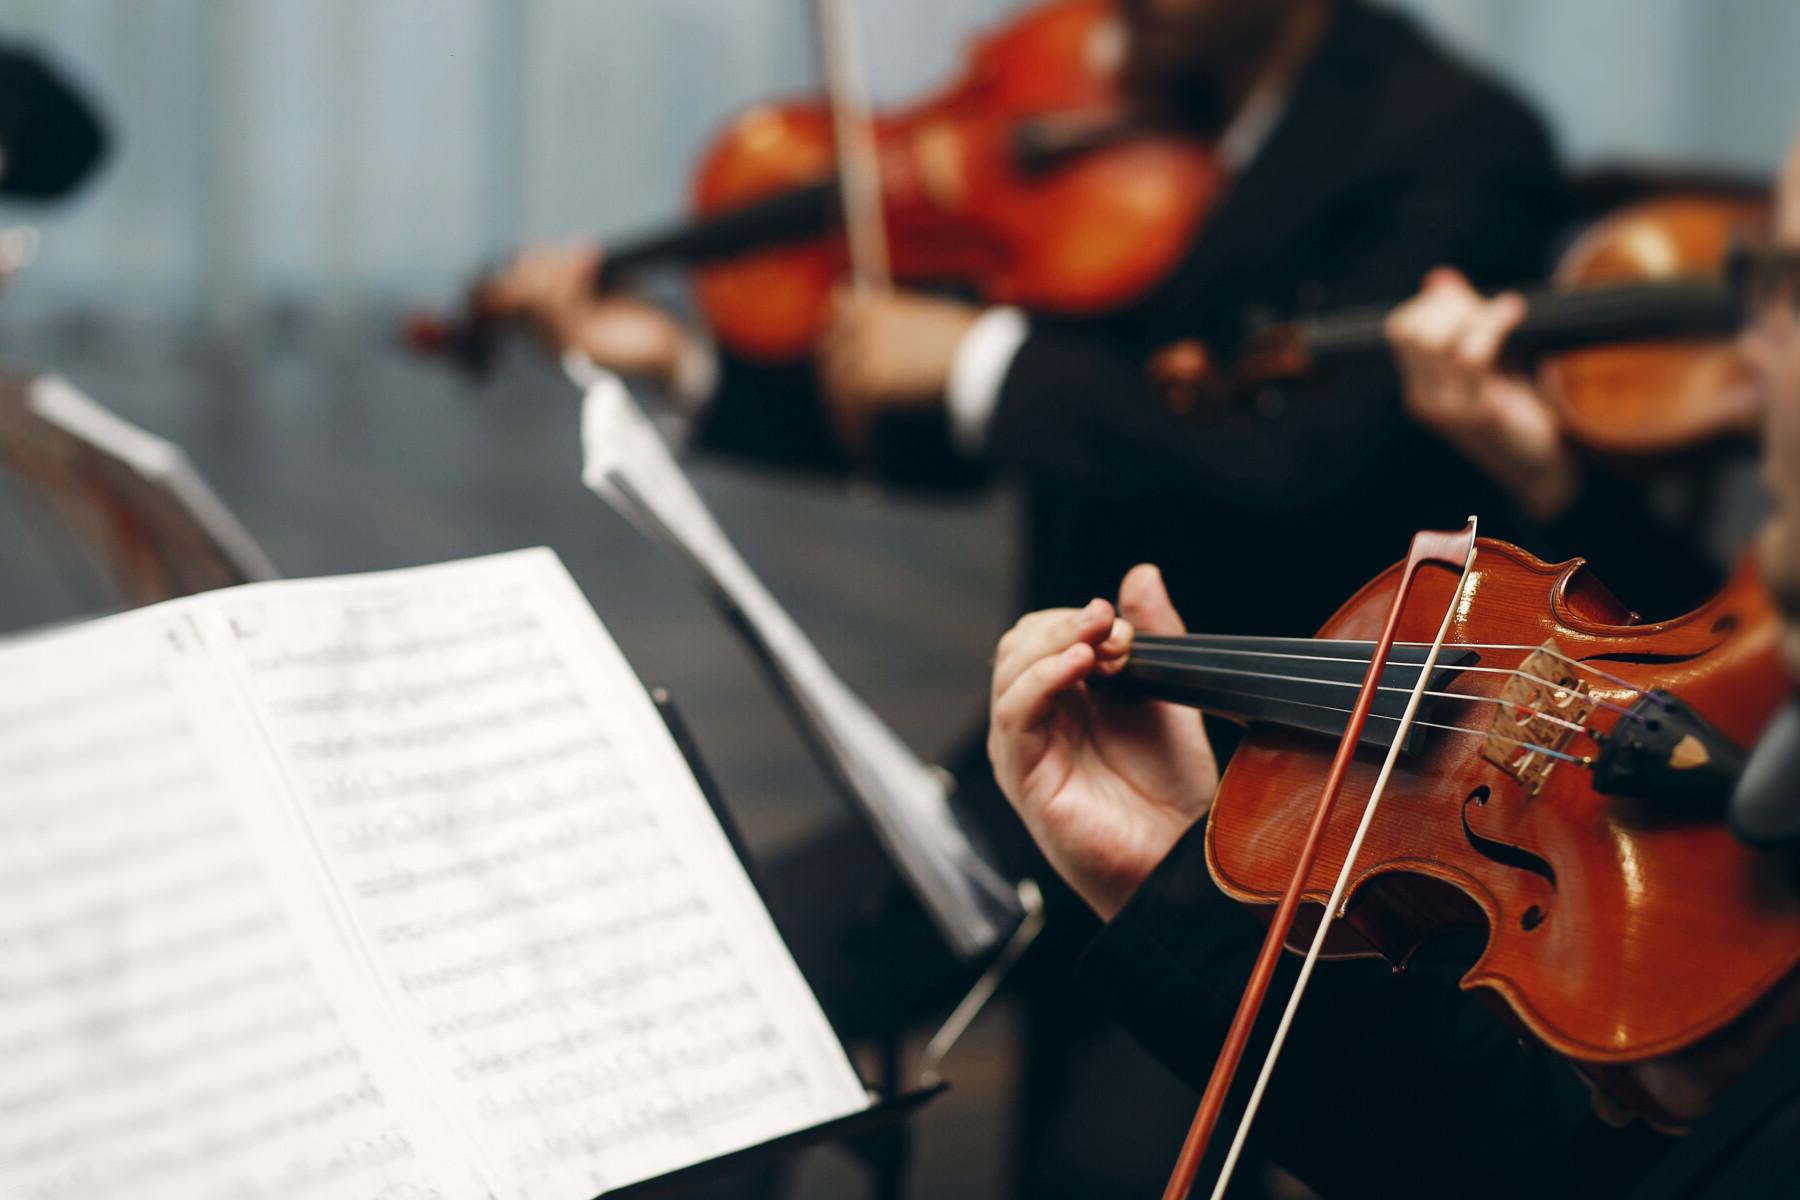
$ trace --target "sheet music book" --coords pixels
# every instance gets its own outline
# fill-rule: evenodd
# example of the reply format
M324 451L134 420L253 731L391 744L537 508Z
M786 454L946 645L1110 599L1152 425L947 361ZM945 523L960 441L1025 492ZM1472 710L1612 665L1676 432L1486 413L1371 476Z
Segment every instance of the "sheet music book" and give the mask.
M0 1195L16 1200L111 1196L387 1200L579 1200L868 1108L870 1102L650 699L554 554L543 549L368 576L253 584L173 601L0 647Z
M951 948L968 959L983 957L1007 938L1025 918L1018 892L974 847L948 804L946 776L921 761L842 681L736 551L619 378L576 358L567 364L570 374L587 385L583 405L584 481L646 535L679 553L700 575L822 743L820 747Z

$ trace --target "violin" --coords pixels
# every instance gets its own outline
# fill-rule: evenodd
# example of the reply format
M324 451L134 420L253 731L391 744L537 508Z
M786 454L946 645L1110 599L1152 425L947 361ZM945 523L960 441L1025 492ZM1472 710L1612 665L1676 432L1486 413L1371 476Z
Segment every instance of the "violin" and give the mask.
M1621 211L1588 231L1567 251L1554 276L1554 286L1578 295L1581 289L1607 289L1634 281L1678 281L1704 274L1727 289L1739 323L1726 329L1701 321L1662 337L1597 338L1544 360L1539 378L1544 393L1556 407L1568 436L1601 453L1625 455L1658 454L1722 437L1754 435L1760 428L1760 414L1751 405L1725 403L1724 395L1742 376L1730 342L1742 325L1744 301L1727 265L1732 247L1766 231L1772 217L1768 198L1688 196L1653 200Z
M1400 968L1432 934L1454 925L1486 928L1486 948L1461 983L1484 994L1511 1025L1570 1059L1608 1105L1671 1129L1693 1122L1800 1008L1800 898L1786 853L1753 850L1730 834L1724 814L1747 747L1793 693L1778 656L1779 618L1748 561L1714 600L1676 619L1643 624L1578 560L1552 565L1504 542L1473 539L1466 579L1433 560L1389 569L1351 597L1312 639L1187 636L1137 638L1122 673L1106 685L1232 717L1249 727L1219 786L1206 831L1206 861L1218 887L1265 913L1296 880L1307 941L1322 931L1325 956L1380 956ZM1359 836L1359 804L1328 813L1311 866L1295 871L1334 748L1347 736L1343 795L1381 800Z
M1526 293L1526 315L1502 349L1513 368L1537 371L1539 390L1557 409L1568 438L1591 450L1616 457L1664 454L1723 437L1752 435L1759 424L1751 406L1728 399L1739 372L1730 342L1744 321L1743 291L1730 268L1733 245L1769 224L1768 200L1699 192L1666 196L1622 208L1590 228L1567 250L1547 287ZM1393 304L1331 313L1265 328L1252 335L1236 361L1222 370L1198 342L1182 342L1161 351L1151 364L1151 377L1177 408L1224 403L1267 386L1389 357L1385 325Z
M909 109L874 117L872 134L884 255L894 280L971 289L987 301L1071 314L1100 312L1126 303L1171 271L1219 192L1219 174L1207 145L1136 123L1117 96L1111 58L1117 31L1107 0L1061 0L1035 7L973 45L960 78ZM830 106L811 100L758 104L739 115L704 152L693 176L691 222L613 246L590 285L600 294L647 267L674 264L695 268L696 302L718 342L741 355L767 361L794 360L809 352L826 321L831 294L851 264L842 219L847 197ZM414 317L406 330L410 344L479 367L490 351L494 331L477 295L474 309L462 318Z

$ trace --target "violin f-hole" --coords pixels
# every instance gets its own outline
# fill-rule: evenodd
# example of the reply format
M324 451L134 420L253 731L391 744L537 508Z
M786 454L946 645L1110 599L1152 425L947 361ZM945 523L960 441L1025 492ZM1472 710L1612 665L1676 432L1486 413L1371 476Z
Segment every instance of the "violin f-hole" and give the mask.
M1518 846L1480 835L1470 824L1469 811L1471 806L1484 807L1492 796L1491 787L1481 784L1465 797L1461 807L1462 830L1471 848L1488 860L1537 875L1545 880L1554 892L1557 887L1556 870L1547 860ZM1528 932L1540 926L1548 915L1541 906L1534 905L1521 917L1521 927Z

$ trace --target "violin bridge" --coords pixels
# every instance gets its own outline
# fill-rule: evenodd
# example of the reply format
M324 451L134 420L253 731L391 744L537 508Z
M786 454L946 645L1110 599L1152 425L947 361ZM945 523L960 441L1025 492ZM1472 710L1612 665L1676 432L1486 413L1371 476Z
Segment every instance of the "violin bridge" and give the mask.
M1540 792L1559 759L1542 751L1561 751L1583 727L1596 703L1550 640L1520 663L1501 691L1495 715L1482 750L1482 756L1525 786L1533 797Z

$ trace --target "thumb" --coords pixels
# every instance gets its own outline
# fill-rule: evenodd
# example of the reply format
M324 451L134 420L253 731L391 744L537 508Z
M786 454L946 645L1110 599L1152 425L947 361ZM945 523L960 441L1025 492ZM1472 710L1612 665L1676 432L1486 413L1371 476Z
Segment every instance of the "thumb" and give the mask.
M1119 605L1119 612L1138 632L1155 635L1184 634L1186 626L1170 601L1160 569L1152 564L1140 564L1127 573L1121 585Z
M1446 288L1465 292L1473 290L1466 276L1456 268L1448 266L1438 266L1429 271L1424 278L1422 286L1424 290L1442 289Z

